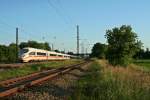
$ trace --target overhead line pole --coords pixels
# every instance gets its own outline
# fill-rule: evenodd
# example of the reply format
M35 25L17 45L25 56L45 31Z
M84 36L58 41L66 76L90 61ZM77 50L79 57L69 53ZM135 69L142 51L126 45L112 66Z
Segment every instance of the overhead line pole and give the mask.
M77 56L79 56L79 25L77 25Z
M19 50L18 45L18 26L16 29L16 62L18 62L18 48Z
M54 47L52 42L52 51L54 51Z

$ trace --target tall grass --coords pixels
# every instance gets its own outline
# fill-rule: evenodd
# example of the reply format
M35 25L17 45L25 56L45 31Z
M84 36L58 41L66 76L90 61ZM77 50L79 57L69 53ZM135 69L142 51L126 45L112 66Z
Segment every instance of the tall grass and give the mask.
M89 69L87 74L86 74L80 79L78 81L76 85L75 90L71 97L69 98L72 100L150 100L150 75L146 73L146 74L143 73L129 68L115 67L108 66L108 65L106 62L102 61L98 62L94 62Z

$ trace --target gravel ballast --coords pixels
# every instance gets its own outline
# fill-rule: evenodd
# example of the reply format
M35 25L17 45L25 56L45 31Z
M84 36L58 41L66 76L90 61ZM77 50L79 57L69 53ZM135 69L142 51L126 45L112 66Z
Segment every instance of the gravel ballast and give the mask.
M82 77L83 74L86 73L86 69L87 71L89 64L90 66L90 63L86 65L81 67L81 68L76 69L69 72L63 75L56 77L55 79L49 80L43 83L39 84L35 86L29 87L31 88L26 89L23 91L12 96L6 98L6 99L11 100L65 100L69 99L68 97L73 93L76 81L81 77Z

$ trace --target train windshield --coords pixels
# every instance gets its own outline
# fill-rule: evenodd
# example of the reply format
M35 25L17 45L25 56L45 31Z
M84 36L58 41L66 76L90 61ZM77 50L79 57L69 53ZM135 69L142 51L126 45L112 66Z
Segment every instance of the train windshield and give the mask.
M22 54L26 53L30 50L27 49L23 49L19 52Z

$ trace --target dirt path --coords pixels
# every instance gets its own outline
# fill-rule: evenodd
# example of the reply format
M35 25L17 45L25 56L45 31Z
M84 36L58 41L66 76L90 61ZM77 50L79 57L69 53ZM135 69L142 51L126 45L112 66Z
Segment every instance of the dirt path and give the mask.
M5 99L12 100L67 100L70 95L73 91L74 90L73 88L75 84L74 85L75 81L76 81L85 73L88 68L88 67L90 64L87 65L80 68L67 73L68 74L63 75L58 77L53 80L48 81L43 84L38 85L25 90L26 91L24 91L20 93L15 94L15 95Z

